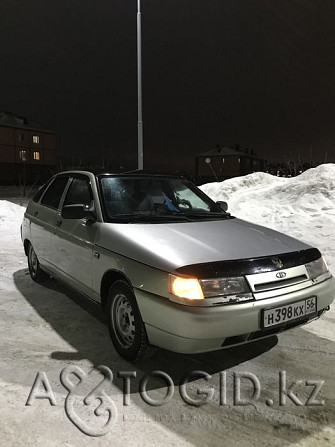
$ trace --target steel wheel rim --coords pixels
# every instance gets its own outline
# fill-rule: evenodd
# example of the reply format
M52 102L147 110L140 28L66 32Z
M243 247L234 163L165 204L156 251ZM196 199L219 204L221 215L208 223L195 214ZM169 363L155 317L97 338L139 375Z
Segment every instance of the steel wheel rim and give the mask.
M127 349L132 346L135 338L135 320L133 310L131 304L128 299L124 294L120 293L114 297L111 313L111 319L115 335L119 343L122 347Z
M38 260L35 252L33 248L31 246L30 251L30 253L29 262L32 274L35 276L37 272L38 266Z

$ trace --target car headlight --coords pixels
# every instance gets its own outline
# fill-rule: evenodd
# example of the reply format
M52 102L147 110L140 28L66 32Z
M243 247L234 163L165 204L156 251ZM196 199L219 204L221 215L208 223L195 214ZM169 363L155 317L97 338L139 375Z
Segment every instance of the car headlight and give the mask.
M305 264L305 266L309 275L310 279L313 280L322 275L328 272L328 267L323 257L320 257L320 258L307 264Z
M244 277L230 277L226 278L206 279L199 280L205 297L207 298L220 296L235 295L249 293L250 291Z
M170 275L170 292L177 297L190 299L197 300L203 300L204 298L203 292L198 279L194 278L186 278L173 275Z
M213 298L217 297L222 298L222 304L227 303L247 301L253 298L246 281L243 277L220 278L214 279L209 279L185 278L173 275L170 275L170 293L178 297L196 300L202 300L206 298Z

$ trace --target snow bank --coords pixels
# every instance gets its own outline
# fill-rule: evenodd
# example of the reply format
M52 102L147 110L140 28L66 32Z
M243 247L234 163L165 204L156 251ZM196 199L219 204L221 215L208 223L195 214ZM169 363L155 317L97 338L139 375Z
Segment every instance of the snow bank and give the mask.
M302 240L311 245L318 247L325 256L331 270L335 273L335 164L325 164L308 170L299 176L291 178L280 178L264 173L255 173L242 177L234 178L221 182L211 183L201 186L202 190L214 200L224 200L228 202L230 212L237 217L278 230Z
M5 200L0 200L0 247L2 254L4 251L4 246L8 247L11 242L16 241L16 242L21 241L20 234L20 228L25 210L25 207L17 205Z
M23 246L21 240L20 228L24 214L25 208L5 200L0 200L0 252L2 260L0 263L0 288L1 296L2 300L4 296L4 291L8 291L12 286L13 281L12 276L15 271L26 266L26 258L24 254Z

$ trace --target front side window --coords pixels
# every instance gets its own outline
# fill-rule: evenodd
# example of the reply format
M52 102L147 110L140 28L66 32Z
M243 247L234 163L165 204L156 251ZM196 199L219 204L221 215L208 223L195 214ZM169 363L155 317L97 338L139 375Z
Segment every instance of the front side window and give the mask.
M38 202L45 191L49 185L51 183L52 179L46 183L40 187L40 188L34 196L33 199L34 202Z
M107 220L112 221L126 219L131 220L132 218L142 220L149 217L156 222L163 221L190 221L202 219L221 219L230 216L223 212L221 208L191 182L183 178L163 177L147 177L143 176L135 177L107 176L100 178L100 188L103 200L103 206Z
M56 177L52 184L50 186L47 190L42 199L41 204L48 207L55 209L58 209L61 198L68 181L68 177Z
M88 179L80 178L74 178L68 191L64 203L64 205L82 204L90 206L93 199L93 197L90 183Z

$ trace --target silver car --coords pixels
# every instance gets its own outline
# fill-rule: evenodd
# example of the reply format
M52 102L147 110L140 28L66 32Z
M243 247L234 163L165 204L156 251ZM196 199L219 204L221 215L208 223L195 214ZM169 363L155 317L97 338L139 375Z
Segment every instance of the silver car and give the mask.
M41 281L48 275L63 281L81 293L100 303L106 315L111 338L117 352L127 360L138 360L151 354L156 346L182 353L197 353L216 350L273 335L319 318L329 307L335 296L335 282L318 250L286 235L236 218L227 213L225 202L214 202L191 182L183 177L139 174L95 174L83 170L59 173L50 179L39 191L27 207L22 226L22 238L32 280Z

